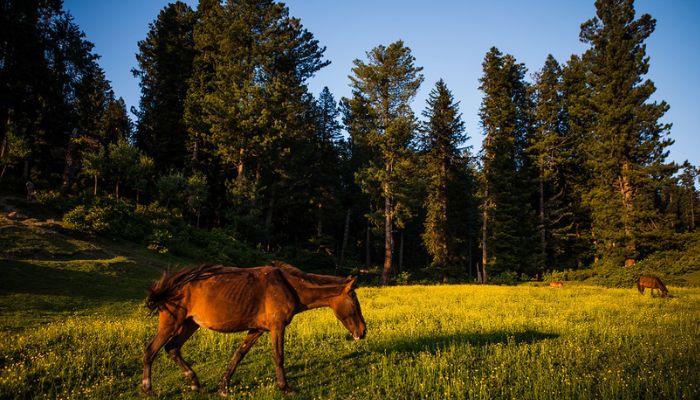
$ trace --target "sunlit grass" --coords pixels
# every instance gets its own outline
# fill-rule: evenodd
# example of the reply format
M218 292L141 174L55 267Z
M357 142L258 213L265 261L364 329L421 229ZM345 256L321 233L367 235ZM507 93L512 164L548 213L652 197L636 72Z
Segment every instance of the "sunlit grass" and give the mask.
M700 289L670 288L673 298L664 299L641 296L634 290L568 286L563 289L524 286L512 287L459 285L451 286L407 286L384 288L362 288L358 292L368 326L367 340L354 342L328 308L297 315L286 334L286 367L289 383L299 391L298 399L414 399L514 398L523 399L616 398L623 399L698 398L700 377ZM17 330L0 340L0 398L102 398L137 397L140 382L142 349L155 332L156 318L150 316L134 301L108 303L82 315L67 315L37 328ZM204 386L201 393L191 394L176 365L161 353L154 363L153 380L156 397L208 398L215 395L218 381L242 335L199 331L183 348L184 357L191 362ZM265 334L243 362L232 379L233 398L264 399L284 398L275 386L269 337ZM4 311L0 325L6 323Z

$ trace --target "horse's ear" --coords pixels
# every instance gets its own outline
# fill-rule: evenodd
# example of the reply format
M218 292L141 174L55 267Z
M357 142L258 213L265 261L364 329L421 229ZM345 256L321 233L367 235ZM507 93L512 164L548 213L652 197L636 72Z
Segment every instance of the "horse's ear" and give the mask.
M345 283L344 292L347 293L356 288L357 286L357 278L350 275L346 278Z

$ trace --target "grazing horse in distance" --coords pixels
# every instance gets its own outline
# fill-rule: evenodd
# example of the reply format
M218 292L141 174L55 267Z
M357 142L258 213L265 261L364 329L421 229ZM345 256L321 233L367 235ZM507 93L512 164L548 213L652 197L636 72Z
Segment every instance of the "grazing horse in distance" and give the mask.
M637 282L637 287L640 293L644 294L645 287L651 289L651 294L653 298L654 295L654 289L658 289L661 293L661 297L666 297L668 294L668 290L661 280L655 276L640 276Z
M552 287L564 288L563 287L563 282L559 281L552 281L549 286Z
M295 394L286 381L284 370L284 332L295 314L319 307L330 307L355 340L363 339L367 328L355 293L356 279L306 273L290 265L274 261L272 265L252 268L237 268L218 265L205 265L165 275L150 288L145 305L153 311L159 311L159 324L157 334L145 349L142 390L146 394L151 394L151 366L156 354L163 346L190 382L192 390L198 390L200 385L196 374L183 359L180 352L182 346L200 326L223 333L248 331L247 335L234 353L231 361L219 384L219 394L227 396L229 381L239 363L258 339L265 332L271 332L277 383L278 387L286 394Z

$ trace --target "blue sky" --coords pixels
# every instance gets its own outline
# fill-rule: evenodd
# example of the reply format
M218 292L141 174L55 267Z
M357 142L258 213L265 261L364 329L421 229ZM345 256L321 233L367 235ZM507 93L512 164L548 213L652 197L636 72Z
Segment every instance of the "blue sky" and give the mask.
M425 107L425 100L438 79L443 78L459 103L474 151L479 149L483 138L478 116L482 94L478 89L482 58L492 45L514 56L528 68L528 76L541 68L549 52L562 64L573 54L581 54L587 47L578 40L580 24L595 15L594 0L499 0L479 1L351 0L291 0L286 3L290 10L326 49L325 57L333 62L309 81L310 90L316 94L327 85L337 100L351 93L348 79L354 58L365 59L365 53L379 44L386 45L400 39L411 49L418 66L424 67L425 81L412 106L418 116ZM656 30L646 42L651 68L647 77L656 83L657 91L652 99L667 101L672 107L663 120L674 124L670 135L676 142L671 148L670 158L678 163L686 159L700 166L700 74L697 69L700 64L700 0L639 0L634 3L638 14L649 13L657 20ZM138 106L139 92L138 82L129 71L136 66L137 42L146 36L148 25L168 2L159 0L122 0L118 1L64 0L64 8L70 12L102 58L100 62L117 95L124 98L128 107ZM186 1L195 9L197 1Z

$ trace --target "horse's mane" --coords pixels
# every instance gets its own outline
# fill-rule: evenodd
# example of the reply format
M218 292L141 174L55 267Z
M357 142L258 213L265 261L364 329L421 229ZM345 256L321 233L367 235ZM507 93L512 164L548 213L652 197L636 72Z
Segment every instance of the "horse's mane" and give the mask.
M281 261L272 261L271 265L280 269L284 272L295 277L302 279L311 284L322 286L342 284L346 282L346 278L329 275L314 274L305 272L291 265Z
M212 264L202 264L200 266L189 268L174 272L168 271L164 272L161 278L150 287L146 300L146 307L153 311L160 310L165 304L174 302L181 297L177 289L190 282L205 279L215 275L225 273L228 267Z

